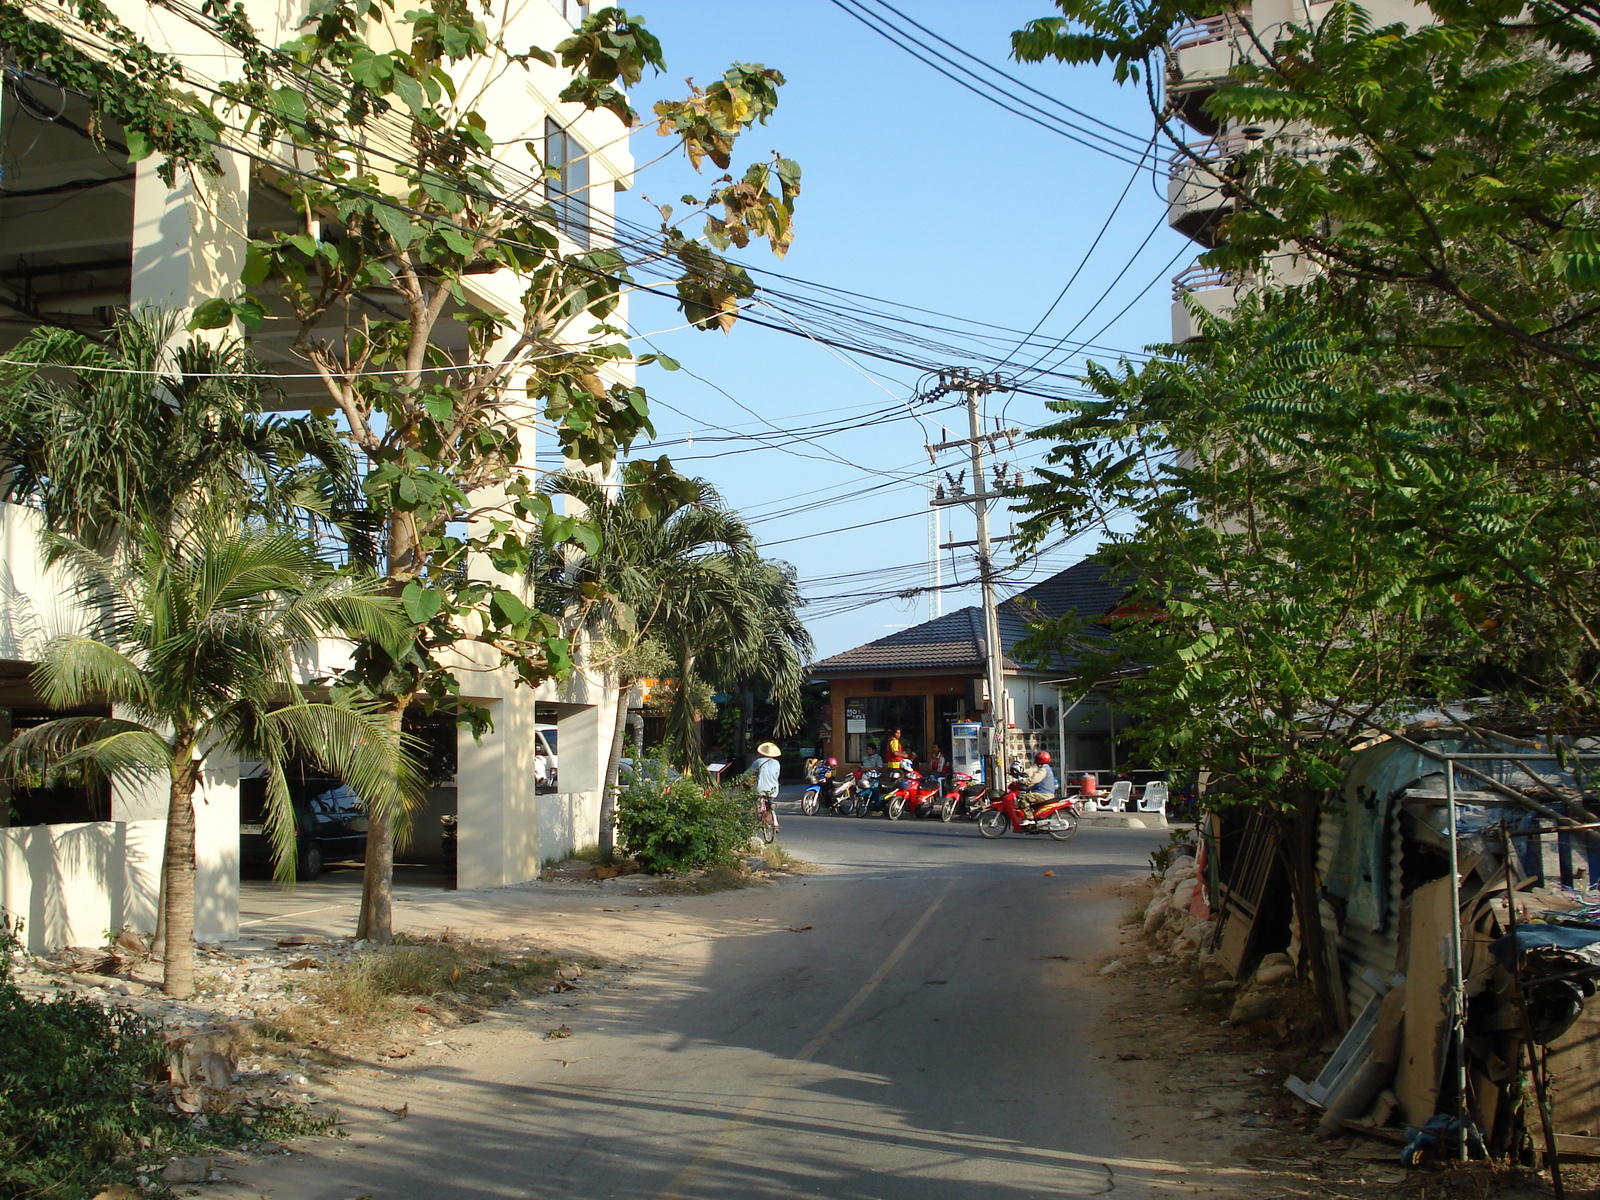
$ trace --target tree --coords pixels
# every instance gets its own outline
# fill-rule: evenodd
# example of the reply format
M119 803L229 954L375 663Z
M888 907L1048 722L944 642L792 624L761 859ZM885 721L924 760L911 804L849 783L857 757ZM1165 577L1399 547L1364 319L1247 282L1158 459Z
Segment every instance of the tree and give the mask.
M1190 20L1228 13L1245 59L1204 105L1210 118L1248 136L1236 152L1182 146L1179 160L1213 173L1234 203L1202 261L1261 287L1263 311L1314 322L1334 342L1359 347L1372 380L1364 411L1389 432L1376 443L1386 468L1368 484L1389 491L1385 510L1417 527L1428 566L1418 585L1450 584L1473 601L1475 622L1504 646L1509 684L1547 729L1600 717L1600 524L1591 497L1600 453L1600 287L1600 83L1600 14L1590 5L1432 2L1430 21L1376 28L1358 4L1335 3L1319 21L1257 30L1241 4L1061 0L1062 17L1035 21L1013 37L1018 58L1112 62L1119 79L1151 79L1170 28ZM1282 286L1286 264L1311 268L1307 283ZM1340 396L1312 406L1318 420L1331 419ZM1222 323L1207 336L1237 339L1241 328ZM1155 113L1177 145L1170 108Z
M700 768L693 707L695 693L707 685L730 688L758 681L769 688L787 726L798 724L800 688L812 644L796 613L800 603L790 567L761 557L746 523L728 508L706 480L682 478L664 460L626 463L615 485L604 484L583 473L567 472L548 478L543 487L582 509L599 538L593 548L534 546L530 567L542 606L570 632L585 631L593 642L590 666L611 671L618 690L617 711L600 818L601 853L609 859L613 851L614 807L629 695L646 665L675 677L677 683L668 715L668 739L677 760L690 770ZM674 497L669 505L650 498L664 494Z
M1137 718L1134 735L1151 767L1206 773L1208 806L1261 805L1280 818L1305 958L1331 1027L1340 1023L1323 955L1316 875L1318 821L1323 795L1338 784L1349 748L1407 704L1461 695L1484 646L1454 589L1426 581L1431 568L1426 537L1393 508L1385 475L1398 433L1387 412L1391 397L1374 383L1373 355L1317 329L1312 311L1289 315L1265 297L1245 297L1229 323L1195 312L1206 337L1114 371L1091 365L1088 382L1095 399L1052 404L1065 418L1037 432L1053 444L1039 482L1028 489L1026 530L1034 537L1063 524L1076 528L1120 510L1134 521L1131 531L1110 536L1096 556L1124 577L1131 591L1109 638L1070 619L1041 622L1019 649L1049 661L1066 642L1083 662L1087 684L1114 687L1118 709Z
M198 526L172 545L153 534L117 559L66 538L49 537L51 556L75 577L88 622L86 631L58 636L45 645L34 675L40 696L54 708L112 704L127 715L62 717L21 732L3 751L9 777L26 783L70 772L167 779L169 793L164 861L164 991L180 999L193 993L195 877L193 797L207 758L220 751L267 765L268 828L280 878L292 879L298 830L284 774L285 762L301 754L339 775L362 795L370 813L402 814L416 791L409 762L381 713L338 699L314 702L301 695L292 656L325 637L340 633L393 643L409 631L393 600L375 594L375 584L329 570L294 533Z
M390 0L315 0L297 37L277 49L264 44L241 5L205 0L194 19L238 56L240 75L197 97L174 59L153 52L96 0L78 0L75 18L121 51L98 58L10 3L0 3L0 36L28 68L56 74L89 96L96 113L122 122L134 157L162 153L168 170L217 171L209 141L255 156L302 223L251 242L239 293L215 297L195 309L192 325L211 329L285 313L297 328L293 347L315 371L351 445L373 466L363 483L369 529L381 530L374 562L414 623L415 645L399 656L366 646L350 683L383 702L396 728L413 702L483 719L457 699L449 652L474 642L531 685L567 672L571 659L559 626L504 583L469 577L463 564L486 560L501 581L522 578L530 540L593 542L582 521L557 517L519 469L523 428L539 408L573 461L602 468L649 423L645 392L607 369L636 362L612 316L632 281L621 249L576 250L562 241L563 209L585 209L583 196L549 204L548 164L536 142L501 143L477 106L484 83L557 62L573 75L558 99L636 122L624 89L664 64L660 45L639 20L617 7L600 8L554 50L511 48L490 21L508 25L520 8L441 0L397 15ZM664 206L659 234L635 243L633 260L667 272L682 309L699 328L729 330L754 283L718 252L762 239L780 255L791 241L800 167L780 156L732 169L738 136L773 113L783 75L760 65L736 64L707 86L655 107L656 125L700 167L707 160L724 172L680 214ZM373 823L358 933L381 941L391 936L392 834L379 817ZM490 277L518 281L500 305L467 302L467 287ZM509 161L531 151L531 175ZM703 217L697 238L685 228Z

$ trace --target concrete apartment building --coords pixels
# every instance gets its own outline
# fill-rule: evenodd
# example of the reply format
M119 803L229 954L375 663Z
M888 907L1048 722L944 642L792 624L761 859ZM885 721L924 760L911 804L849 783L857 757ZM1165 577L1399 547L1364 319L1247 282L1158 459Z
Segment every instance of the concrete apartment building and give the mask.
M1206 112L1205 101L1225 82L1232 67L1257 56L1256 42L1270 47L1283 27L1316 25L1333 8L1330 0L1253 0L1236 15L1219 15L1176 28L1169 36L1165 86L1170 108L1197 135L1184 151L1176 150L1169 156L1168 225L1206 249L1216 246L1225 216L1235 205L1227 187L1236 157L1267 133L1292 135L1292 131L1226 127ZM1183 342L1197 337L1195 318L1186 300L1218 316L1230 312L1239 288L1305 282L1311 267L1288 249L1270 266L1268 278L1237 279L1218 269L1196 263L1173 278L1172 341ZM1363 0L1374 24L1380 25L1413 20L1419 8L1407 0ZM1317 146L1297 146L1294 152L1315 154Z
M247 238L293 215L248 157L223 147L221 179L161 181L153 159L129 164L117 128L105 128L100 146L87 135L91 115L84 99L32 75L6 70L0 109L0 356L42 322L95 332L108 326L117 309L142 306L182 307L237 291ZM491 710L495 729L480 741L460 735L455 790L459 818L458 887L496 887L532 879L544 861L596 840L601 785L615 708L606 680L579 669L566 684L516 688L511 673L462 660L461 692ZM26 814L16 827L0 828L0 908L25 920L32 947L99 943L108 929L153 927L166 789L113 784L99 812ZM568 76L534 63L531 70L482 73L480 110L517 171L529 170L526 141L536 141L563 171L566 188L588 198L577 221L562 221L563 236L595 247L608 242L615 192L630 186L633 167L625 128L615 116L556 101ZM26 508L0 505L0 743L17 724L46 718L28 677L42 641L73 625L73 606L60 581L40 568L36 515ZM197 804L198 938L222 941L238 934L239 785L253 765L211 760ZM178 58L198 89L225 78L237 59L198 21L141 0L110 0L117 17L154 47ZM507 45L554 47L588 9L570 0L496 4L485 23L500 23ZM293 322L269 319L250 342L260 360L289 377L310 369L289 351ZM535 719L559 726L559 792L537 793L533 763ZM248 15L268 45L288 41L305 6L247 0ZM517 278L503 271L469 276L468 304L516 312ZM308 407L317 394L313 379L280 379L284 408ZM70 24L70 10L40 0L27 6L34 17ZM324 645L306 666L307 678L335 664L342 648ZM531 420L521 439L526 470L532 471L535 442ZM625 364L614 378L632 381Z

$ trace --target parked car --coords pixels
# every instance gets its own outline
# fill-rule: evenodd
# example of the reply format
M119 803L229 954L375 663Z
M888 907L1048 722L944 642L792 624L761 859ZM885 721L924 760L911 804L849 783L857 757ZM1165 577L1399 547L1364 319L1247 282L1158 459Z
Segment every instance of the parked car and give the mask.
M291 774L288 786L297 821L296 878L303 881L316 879L329 862L359 862L364 859L369 823L363 800L350 788L333 777ZM240 868L272 868L272 847L265 829L266 779L260 778L241 781L240 812Z
M558 791L557 725L548 723L539 723L534 726L535 736L534 769L536 791L551 792Z

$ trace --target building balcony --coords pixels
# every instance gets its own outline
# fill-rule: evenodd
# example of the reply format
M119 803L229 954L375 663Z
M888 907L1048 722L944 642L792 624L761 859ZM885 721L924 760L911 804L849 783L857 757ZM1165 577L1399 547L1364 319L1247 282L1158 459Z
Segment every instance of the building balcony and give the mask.
M1202 336L1194 313L1186 301L1192 298L1201 308L1215 316L1226 317L1235 307L1239 290L1246 281L1234 273L1196 263L1173 278L1172 339L1175 344L1195 340Z
M1222 217L1235 206L1230 183L1238 157L1255 144L1255 139L1234 132L1183 147L1169 156L1168 225L1206 247L1215 246Z
M1231 69L1243 60L1248 41L1244 22L1250 18L1249 10L1238 15L1221 14L1177 27L1169 36L1166 49L1166 91L1171 108L1190 126L1205 134L1216 134L1219 123L1204 111L1204 102L1227 77Z

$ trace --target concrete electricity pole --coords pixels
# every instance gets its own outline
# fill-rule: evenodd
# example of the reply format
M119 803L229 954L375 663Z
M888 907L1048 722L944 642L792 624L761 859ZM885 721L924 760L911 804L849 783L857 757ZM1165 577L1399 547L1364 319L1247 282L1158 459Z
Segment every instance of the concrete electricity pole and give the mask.
M1010 445L1020 430L1009 429L983 433L983 397L990 393L1010 390L1000 376L955 369L940 372L938 385L923 396L964 393L969 417L970 437L927 446L932 461L940 451L964 447L968 448L973 491L967 494L961 477L950 477L951 494L945 494L942 485L932 502L935 507L970 503L975 515L976 541L942 544L941 550L975 546L982 595L985 671L988 706L984 716L994 774L988 777L991 787L1004 787L1006 766L1006 698L1003 673L1003 643L999 632L992 543L1011 539L989 536L988 503L1004 496L1004 468L997 473L997 487L991 491L985 484L985 450L1003 438Z

